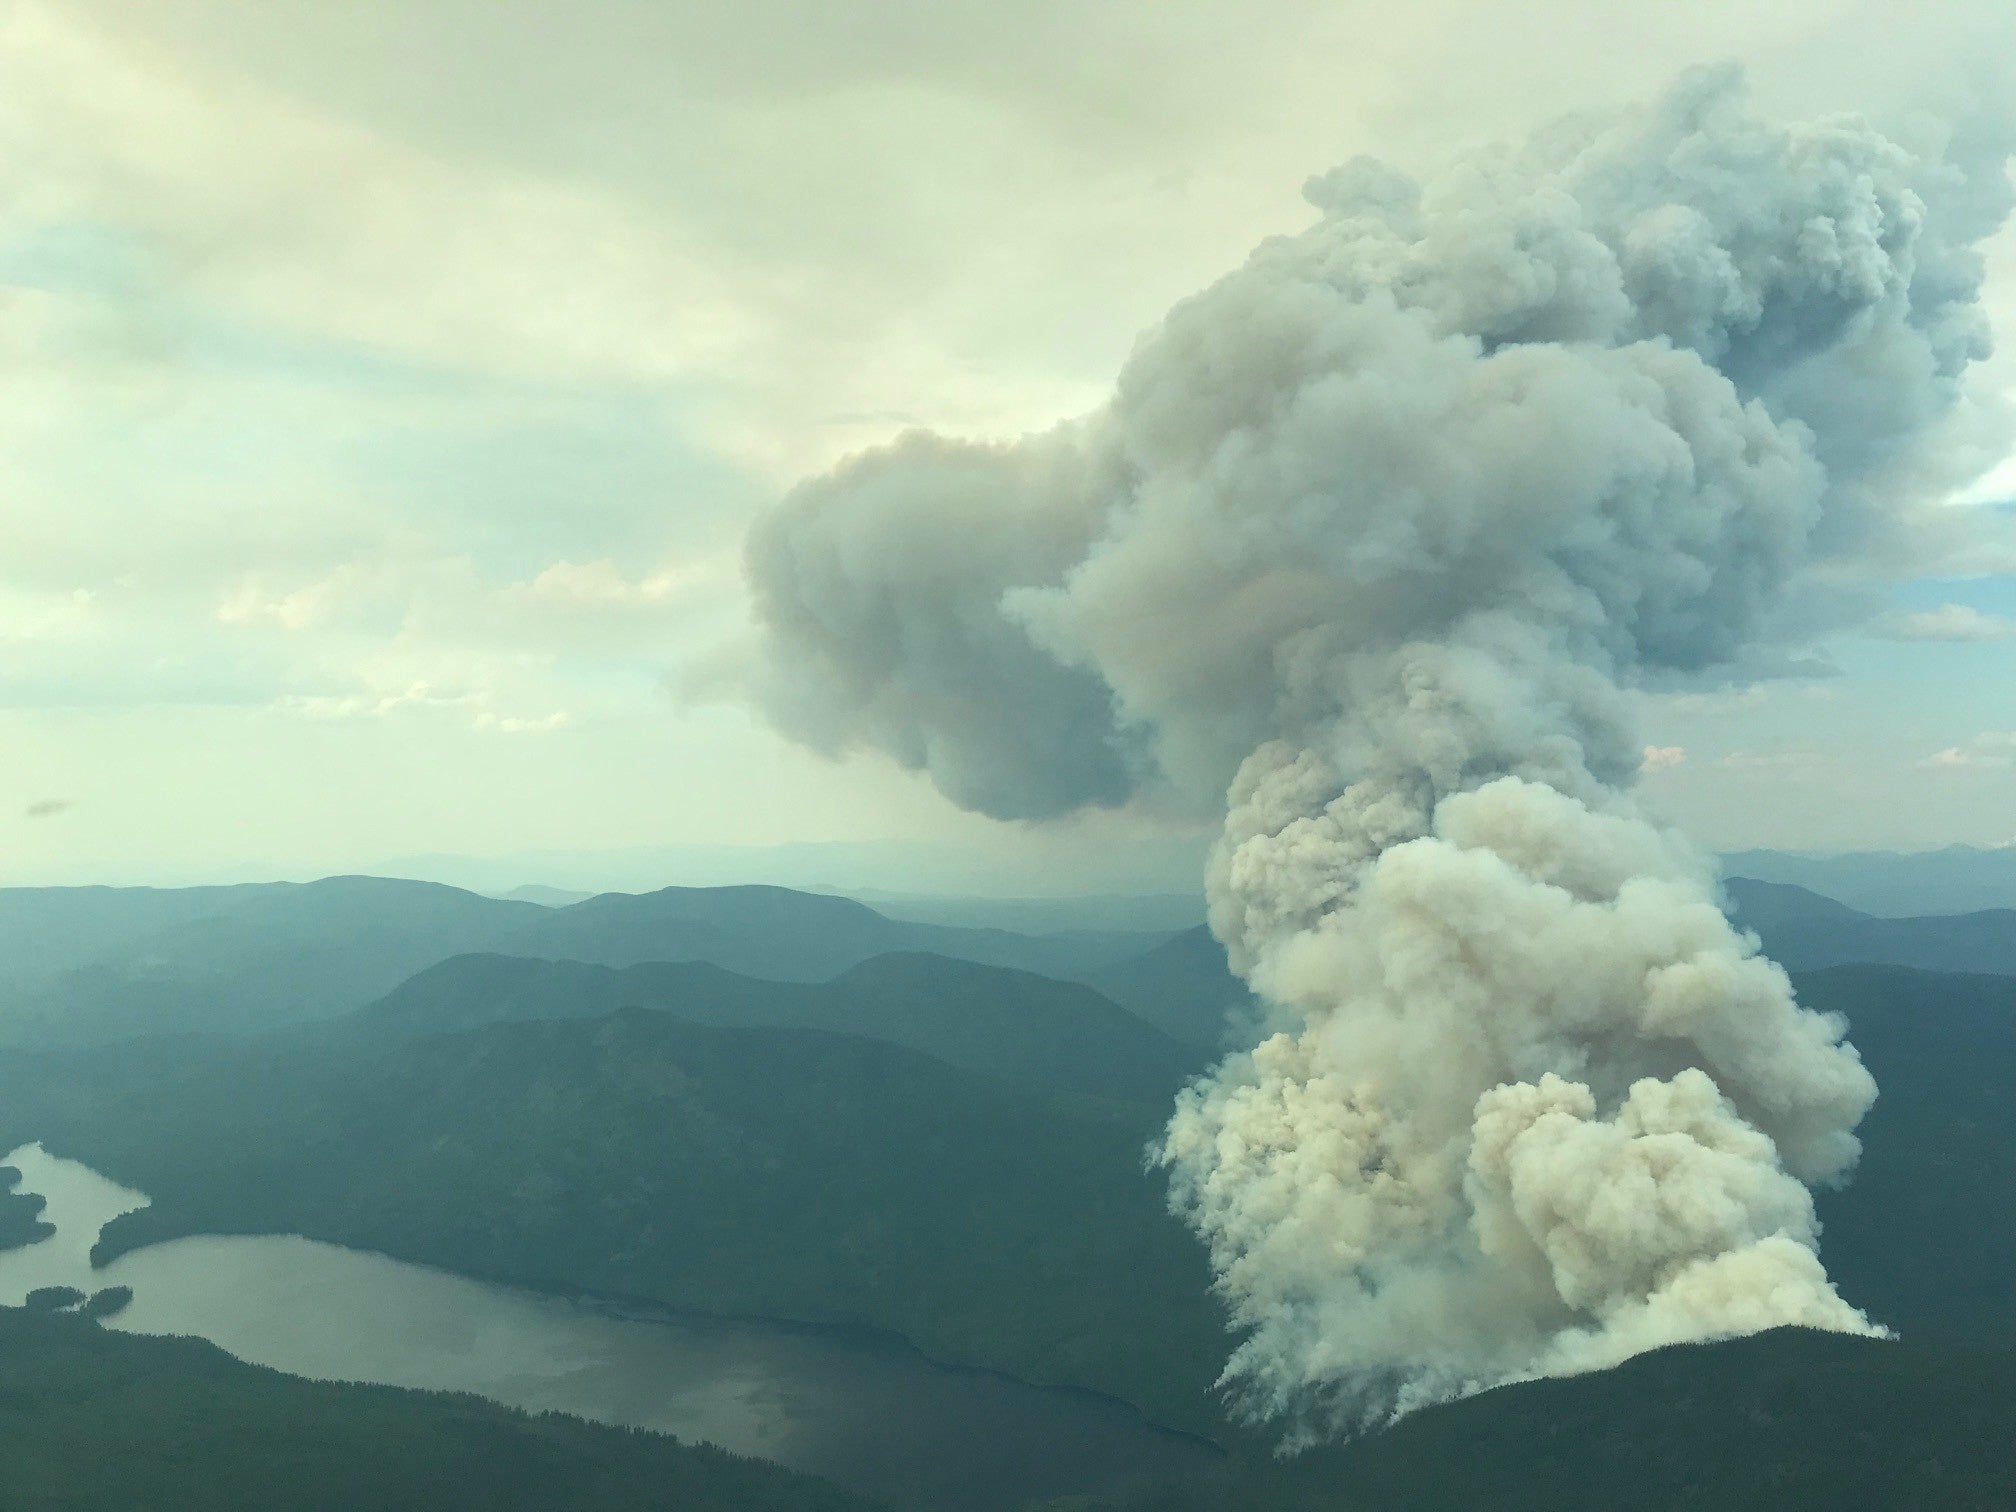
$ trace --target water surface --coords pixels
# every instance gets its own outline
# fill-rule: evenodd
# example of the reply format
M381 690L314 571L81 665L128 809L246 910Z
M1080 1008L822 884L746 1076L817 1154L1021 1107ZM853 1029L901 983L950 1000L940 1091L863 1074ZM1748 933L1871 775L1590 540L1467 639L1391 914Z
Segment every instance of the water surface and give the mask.
M36 1286L132 1287L134 1302L106 1326L137 1333L190 1335L210 1340L238 1358L306 1377L472 1392L522 1409L549 1410L701 1440L826 1477L900 1507L937 1512L1003 1512L1033 1499L1200 1472L1217 1459L1209 1445L1156 1428L1122 1403L1087 1394L1039 1388L991 1373L942 1367L898 1342L848 1331L664 1313L641 1316L501 1286L291 1236L193 1237L132 1251L94 1272L89 1249L107 1220L146 1203L145 1196L31 1144L3 1158L24 1172L19 1190L45 1195L53 1237L0 1255L0 1304L16 1305Z

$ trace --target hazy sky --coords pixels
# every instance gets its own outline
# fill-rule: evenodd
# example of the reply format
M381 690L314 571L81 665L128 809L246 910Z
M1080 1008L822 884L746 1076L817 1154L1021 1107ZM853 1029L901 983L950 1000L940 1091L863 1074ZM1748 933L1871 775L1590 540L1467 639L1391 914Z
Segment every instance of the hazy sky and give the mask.
M1896 116L1964 89L2016 87L2016 6L1965 0L1930 8L1808 0L1656 6L1229 0L672 4L665 0L70 0L0 4L0 882L306 874L409 856L804 841L926 840L1059 868L1155 838L1154 820L1120 815L1037 837L999 832L874 758L835 766L787 746L740 709L677 696L741 627L739 540L751 513L800 476L913 423L981 437L1033 429L1097 403L1136 333L1271 232L1303 224L1302 179L1361 150L1419 167L1464 144L1649 93L1689 61L1742 60L1769 106ZM1863 632L1816 647L1823 675L1644 700L1651 801L1714 844L1833 848L2016 840L2016 553L1982 552L1970 576L1866 585L1891 603ZM1991 295L2004 347L1986 380L2016 391L2016 238L2003 235ZM1977 504L2016 495L2007 461L1972 492Z

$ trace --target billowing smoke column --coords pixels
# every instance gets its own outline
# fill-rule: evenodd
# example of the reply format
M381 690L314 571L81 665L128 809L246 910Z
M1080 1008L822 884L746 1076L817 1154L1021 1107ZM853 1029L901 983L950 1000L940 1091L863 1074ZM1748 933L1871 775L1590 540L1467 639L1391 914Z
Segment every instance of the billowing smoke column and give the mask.
M912 435L801 487L753 533L748 556L765 639L757 694L781 727L824 749L879 746L981 812L1030 819L1153 793L1230 792L1208 883L1212 927L1274 1016L1273 1033L1183 1093L1159 1151L1176 1207L1208 1244L1242 1342L1226 1379L1246 1410L1320 1432L1504 1379L1600 1367L1652 1346L1790 1324L1871 1332L1824 1274L1809 1186L1845 1176L1876 1087L1836 1022L1797 1007L1785 974L1724 920L1710 862L1640 814L1628 793L1641 759L1620 689L1729 662L1771 637L1774 609L1805 570L1866 545L1929 487L1931 444L1985 345L1975 244L2008 210L1999 154L1907 150L1851 119L1780 128L1753 115L1734 74L1693 75L1648 111L1557 126L1526 146L1473 158L1427 187L1360 161L1311 182L1316 224L1270 243L1142 340L1105 408L1081 422L998 447Z

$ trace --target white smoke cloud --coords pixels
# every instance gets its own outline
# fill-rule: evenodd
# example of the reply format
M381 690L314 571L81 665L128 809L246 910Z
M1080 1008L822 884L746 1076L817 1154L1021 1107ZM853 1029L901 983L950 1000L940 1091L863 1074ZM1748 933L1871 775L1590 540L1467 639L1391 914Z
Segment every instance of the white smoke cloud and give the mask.
M1871 1331L1826 1279L1807 1185L1845 1176L1875 1087L1837 1023L1799 1008L1784 974L1726 922L1709 862L1638 812L1627 789L1646 762L1623 689L1754 655L1812 566L1884 546L1915 504L1951 490L1940 439L1972 415L1961 379L1986 350L1975 245L2010 208L2001 146L1971 128L1899 143L1847 117L1783 127L1756 116L1731 72L1692 75L1644 111L1561 123L1525 145L1478 154L1425 186L1360 160L1310 182L1315 224L1269 243L1143 338L1106 407L1081 422L1001 447L913 436L797 490L752 536L748 563L766 638L757 695L782 727L827 748L881 747L971 808L1026 819L1148 794L1229 795L1207 882L1213 930L1275 1016L1268 1037L1183 1093L1160 1151L1176 1207L1205 1239L1242 1342L1225 1379L1246 1410L1316 1433L1508 1378L1601 1366L1653 1345L1793 1323Z

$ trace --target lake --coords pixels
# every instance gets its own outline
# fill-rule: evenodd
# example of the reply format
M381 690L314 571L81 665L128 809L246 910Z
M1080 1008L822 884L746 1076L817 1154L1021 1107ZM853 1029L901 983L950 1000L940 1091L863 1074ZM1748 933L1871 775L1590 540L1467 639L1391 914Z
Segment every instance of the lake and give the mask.
M103 1224L148 1199L32 1144L1 1159L23 1171L19 1190L44 1195L55 1234L39 1244L0 1253L0 1304L16 1305L36 1286L131 1287L134 1301L106 1326L143 1334L200 1336L241 1359L306 1377L471 1392L511 1406L666 1432L788 1465L919 1512L1002 1512L1032 1499L1204 1471L1219 1458L1212 1446L1153 1426L1125 1404L1083 1393L1034 1387L997 1374L939 1366L898 1341L843 1330L621 1309L526 1292L292 1236L192 1237L135 1250L94 1272L88 1254Z

